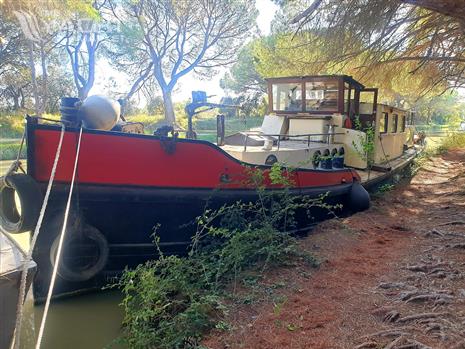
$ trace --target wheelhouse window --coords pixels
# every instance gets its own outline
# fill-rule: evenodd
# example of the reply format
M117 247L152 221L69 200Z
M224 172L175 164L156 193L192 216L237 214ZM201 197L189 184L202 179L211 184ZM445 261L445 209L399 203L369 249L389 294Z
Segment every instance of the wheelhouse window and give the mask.
M308 111L320 111L337 112L338 108L338 96L339 92L337 80L330 80L326 81L305 82L305 97L306 101L305 110Z
M386 112L382 113L382 117L380 119L379 132L380 134L387 133L388 121L388 114L389 113Z
M352 90L350 85L348 83L344 83L344 113L348 114L350 106Z
M389 132L391 133L395 133L397 132L398 120L398 116L397 114L393 114L392 117L392 123L390 125Z
M300 112L303 110L302 97L302 86L300 82L298 83L281 83L273 84L272 87L273 111L287 111Z
M405 115L401 115L399 116L400 132L405 132L406 124L406 119Z

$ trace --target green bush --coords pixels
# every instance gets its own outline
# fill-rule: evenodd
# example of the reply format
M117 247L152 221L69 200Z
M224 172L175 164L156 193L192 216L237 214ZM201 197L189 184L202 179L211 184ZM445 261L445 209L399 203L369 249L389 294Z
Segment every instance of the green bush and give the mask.
M13 139L22 137L24 130L24 114L4 114L0 116L0 139L4 139L9 138Z
M140 265L135 269L125 271L117 286L122 290L124 297L122 304L125 312L122 343L131 348L160 348L165 349L198 347L202 335L211 328L228 328L223 319L229 307L222 301L236 291L234 287L230 288L247 273L254 271L259 273L271 266L281 266L298 259L315 266L315 259L306 252L299 249L295 238L288 232L296 225L295 216L296 210L308 210L313 206L331 208L323 203L324 197L317 199L291 196L286 189L279 193L265 190L263 171L251 169L247 183L257 189L257 201L247 203L239 202L216 209L207 209L203 215L197 219L198 228L187 257L166 256L158 249L159 259ZM269 180L275 185L287 188L291 182L289 174L275 164L268 175ZM156 236L155 241L158 247L159 240Z
M437 150L440 153L445 152L450 149L464 148L465 146L465 133L463 132L456 132L454 133L449 133L442 141Z
M20 142L16 141L11 141L13 142L0 142L0 160L15 160L19 151L20 147ZM24 144L22 151L21 152L20 159L24 159L26 156L26 148Z

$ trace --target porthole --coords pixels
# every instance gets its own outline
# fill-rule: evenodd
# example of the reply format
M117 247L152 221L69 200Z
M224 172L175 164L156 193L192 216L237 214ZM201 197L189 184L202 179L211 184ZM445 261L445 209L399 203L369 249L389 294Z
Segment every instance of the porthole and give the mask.
M270 155L266 158L265 163L265 165L272 165L278 161L276 156L274 155Z

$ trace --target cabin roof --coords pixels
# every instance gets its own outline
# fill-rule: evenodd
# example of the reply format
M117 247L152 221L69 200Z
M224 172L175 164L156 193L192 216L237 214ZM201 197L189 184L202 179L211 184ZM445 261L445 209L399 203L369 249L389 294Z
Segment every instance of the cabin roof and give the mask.
M357 81L351 76L347 75L307 75L303 76L294 76L280 77L266 78L265 80L270 83L277 82L286 82L295 81L299 79L302 80L311 80L322 79L320 80L332 79L336 78L337 79L341 79L341 77L344 81L356 86L361 89L363 89L366 87L364 85Z
M381 107L393 109L393 110L402 112L406 113L410 112L406 109L405 109L398 107L392 106L385 103L378 103L378 106Z

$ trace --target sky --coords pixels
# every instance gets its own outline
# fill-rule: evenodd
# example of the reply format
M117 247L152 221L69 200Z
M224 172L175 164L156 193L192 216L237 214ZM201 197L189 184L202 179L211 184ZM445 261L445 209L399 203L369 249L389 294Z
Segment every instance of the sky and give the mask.
M225 92L221 88L219 84L220 80L228 69L224 68L218 70L218 72L211 80L200 80L195 78L194 74L188 74L180 79L173 93L173 101L184 101L190 99L192 90L203 90L207 92L207 95L217 95L211 101L218 101L221 96L224 96ZM127 78L122 74L111 67L109 63L105 61L98 62L96 76L105 77L105 79L98 79L89 94L105 94L107 90L108 78L113 76L118 86L118 92L126 90L120 86L128 84ZM270 32L271 21L279 7L270 0L256 0L256 7L259 12L256 22L261 34L267 36Z

